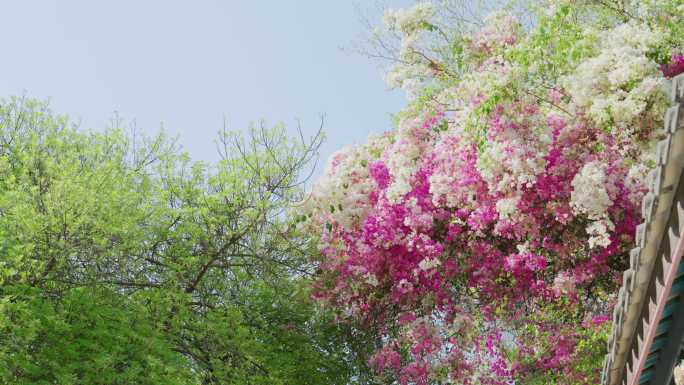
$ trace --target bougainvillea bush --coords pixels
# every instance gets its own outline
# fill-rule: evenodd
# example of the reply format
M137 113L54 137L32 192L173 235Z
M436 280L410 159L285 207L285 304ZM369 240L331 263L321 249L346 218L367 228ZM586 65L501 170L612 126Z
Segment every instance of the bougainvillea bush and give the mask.
M501 8L472 23L466 22L459 7L469 2L423 2L407 9L386 10L383 26L374 30L371 40L393 60L386 77L391 86L406 89L407 107L395 115L396 130L371 137L363 144L343 148L332 156L324 175L313 190L300 224L317 236L319 271L315 295L322 303L337 310L340 322L353 322L375 333L375 352L368 363L380 383L417 384L598 384L612 310L640 218L640 206L667 102L663 86L667 77L683 72L684 5L677 1L560 1Z

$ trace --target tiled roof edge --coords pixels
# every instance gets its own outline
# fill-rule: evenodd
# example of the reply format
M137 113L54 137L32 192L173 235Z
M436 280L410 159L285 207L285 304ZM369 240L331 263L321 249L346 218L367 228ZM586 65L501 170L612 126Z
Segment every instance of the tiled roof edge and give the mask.
M627 364L629 359L633 360L641 343L635 338L638 328L644 324L643 314L647 314L646 306L650 287L654 277L654 263L659 255L666 230L670 221L673 201L684 163L684 130L680 130L684 125L684 73L666 82L666 89L672 105L665 113L664 128L666 138L657 143L657 166L649 176L648 183L649 191L643 199L642 206L643 223L637 226L635 240L636 246L630 251L630 268L624 272L622 286L619 291L616 305L614 309L612 328L608 343L608 353L605 357L601 379L601 385L611 385L626 384L627 378L640 373L630 373Z

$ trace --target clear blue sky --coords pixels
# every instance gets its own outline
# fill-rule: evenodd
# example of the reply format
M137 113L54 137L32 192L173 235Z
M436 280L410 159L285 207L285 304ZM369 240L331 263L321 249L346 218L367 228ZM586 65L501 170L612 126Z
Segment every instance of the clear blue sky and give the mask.
M145 1L133 0L102 1L82 0L22 0L4 3L0 18L0 33L3 37L0 84L1 96L24 94L42 99L50 98L53 110L68 114L84 128L102 128L116 109L126 119L136 118L138 127L148 132L156 130L162 121L170 133L179 135L181 144L196 159L211 161L217 159L213 143L226 115L232 129L241 129L259 118L294 126L296 117L302 119L306 130L317 128L319 114L325 113L328 139L323 149L323 158L345 144L363 142L368 133L389 130L391 126L388 114L401 108L405 102L401 93L388 91L376 63L366 58L340 50L340 46L347 46L364 31L351 0L264 1L246 0ZM390 2L398 6L407 1Z

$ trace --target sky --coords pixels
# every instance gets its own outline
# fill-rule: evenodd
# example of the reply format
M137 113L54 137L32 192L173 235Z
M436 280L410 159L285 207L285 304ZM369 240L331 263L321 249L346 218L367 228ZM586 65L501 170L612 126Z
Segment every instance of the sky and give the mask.
M365 31L353 0L239 0L197 0L193 1L133 0L102 1L82 0L23 0L4 3L0 18L0 34L4 36L0 64L0 96L21 95L49 100L53 111L67 114L85 129L99 129L105 126L116 110L126 120L135 119L137 128L148 133L156 132L162 124L194 159L208 161L218 160L214 140L225 119L232 130L244 129L249 123L263 118L270 123L282 122L292 128L300 118L305 133L313 133L318 127L320 114L325 114L326 142L321 150L322 164L333 151L347 144L362 143L370 132L382 132L392 128L389 113L398 111L405 104L402 92L388 90L377 62L346 50ZM400 6L408 1L393 1L391 6ZM379 24L382 16L374 15Z

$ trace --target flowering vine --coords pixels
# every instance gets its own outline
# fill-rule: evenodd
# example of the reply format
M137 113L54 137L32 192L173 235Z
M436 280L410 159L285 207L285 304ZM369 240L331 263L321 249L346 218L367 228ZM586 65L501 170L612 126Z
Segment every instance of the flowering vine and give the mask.
M459 383L465 384L550 383L597 383L611 310L640 218L639 207L665 105L663 79L684 70L680 47L668 44L684 35L672 20L682 20L684 8L661 0L646 9L637 3L619 13L582 2L553 1L534 11L535 23L528 27L512 12L498 11L486 17L483 27L451 34L441 15L447 14L444 3L418 3L414 8L387 11L386 30L401 36L397 62L387 74L390 85L407 89L409 106L397 115L397 130L369 138L367 143L342 149L331 157L323 178L314 186L302 224L318 237L320 271L315 294L322 302L339 310L340 320L352 319L377 332L376 351L368 366L401 384Z

